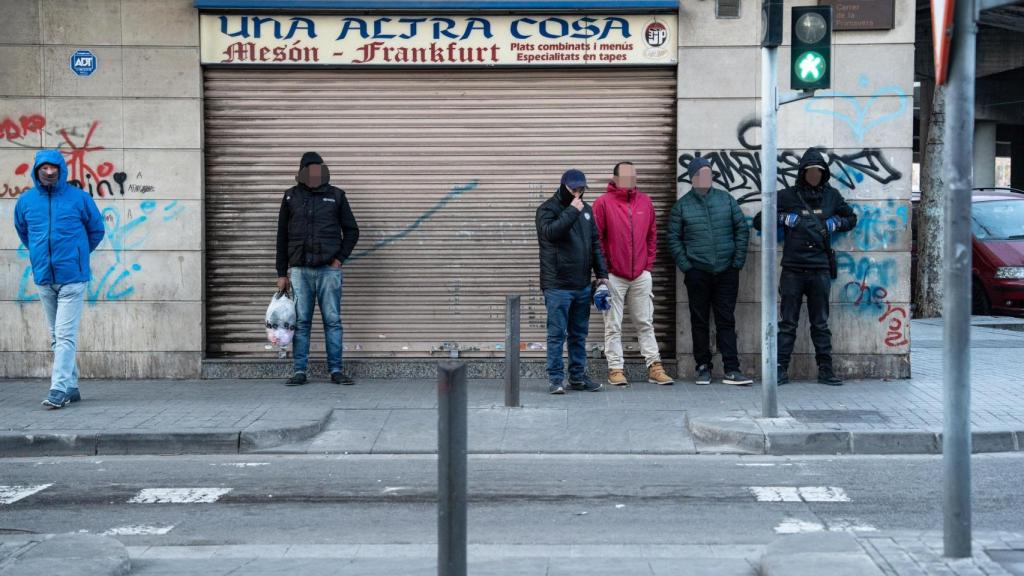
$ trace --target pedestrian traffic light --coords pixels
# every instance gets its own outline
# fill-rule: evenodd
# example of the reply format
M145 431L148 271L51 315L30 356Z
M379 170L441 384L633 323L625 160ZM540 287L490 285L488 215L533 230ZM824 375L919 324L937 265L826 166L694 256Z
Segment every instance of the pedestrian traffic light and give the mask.
M791 14L791 90L809 90L826 89L830 87L831 67L832 5L793 7Z
M762 0L762 36L761 47L777 47L782 44L783 36L783 0Z

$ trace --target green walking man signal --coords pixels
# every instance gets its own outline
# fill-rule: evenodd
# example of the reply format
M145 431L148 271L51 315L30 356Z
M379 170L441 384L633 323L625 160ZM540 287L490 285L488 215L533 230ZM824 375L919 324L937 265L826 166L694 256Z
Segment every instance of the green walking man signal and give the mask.
M830 88L831 66L832 7L827 5L822 6L794 7L791 13L792 48L790 66L791 90L817 90Z

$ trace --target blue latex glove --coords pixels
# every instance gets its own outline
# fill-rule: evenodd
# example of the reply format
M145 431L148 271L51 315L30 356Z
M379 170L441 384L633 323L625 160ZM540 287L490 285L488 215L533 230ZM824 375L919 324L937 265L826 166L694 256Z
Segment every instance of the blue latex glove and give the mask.
M595 306L599 311L604 312L610 310L611 306L609 290L606 285L602 285L595 291L594 298L594 302Z
M840 224L839 218L835 216L832 216L825 221L829 233L835 232L838 228Z
M783 225L791 228L795 227L799 219L799 215L795 213L785 213L779 215L779 223Z

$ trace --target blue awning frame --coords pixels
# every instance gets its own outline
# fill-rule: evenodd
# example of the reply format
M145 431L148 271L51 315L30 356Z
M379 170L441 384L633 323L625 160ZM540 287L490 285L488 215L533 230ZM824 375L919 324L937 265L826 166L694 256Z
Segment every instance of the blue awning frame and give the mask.
M412 11L417 12L587 12L651 13L674 12L678 10L680 0L194 0L194 7L200 10L251 11L267 12L271 11L290 12L302 11L313 12L327 11L382 12Z

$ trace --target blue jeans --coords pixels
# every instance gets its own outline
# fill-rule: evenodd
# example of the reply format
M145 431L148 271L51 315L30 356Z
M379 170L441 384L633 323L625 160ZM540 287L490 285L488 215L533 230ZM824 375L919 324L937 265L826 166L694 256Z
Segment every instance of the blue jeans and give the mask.
M303 373L307 371L314 302L319 304L324 327L329 373L340 372L342 368L342 352L343 330L340 316L343 274L341 269L328 266L319 267L293 267L290 271L290 281L293 288L297 319L297 327L294 339L294 371Z
M591 289L587 287L579 290L555 289L544 289L545 304L547 312L547 371L550 382L564 382L565 376L562 352L568 334L569 367L570 381L577 382L584 379L586 368L586 338L588 333L591 302Z
M76 361L77 338L87 283L79 283L39 285L38 291L49 327L51 349L54 354L50 389L67 394L78 387L79 372Z

